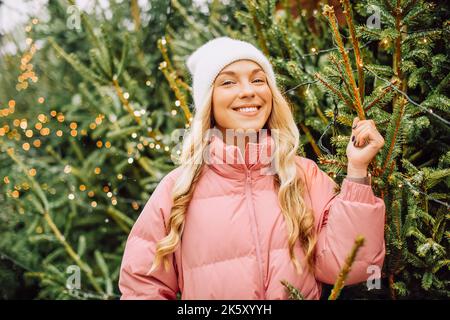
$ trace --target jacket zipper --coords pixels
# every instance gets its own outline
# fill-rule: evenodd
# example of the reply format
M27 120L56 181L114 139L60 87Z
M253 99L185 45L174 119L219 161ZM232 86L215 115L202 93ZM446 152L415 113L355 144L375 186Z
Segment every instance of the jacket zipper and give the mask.
M249 204L251 208L251 214L253 219L253 223L255 227L255 234L254 234L256 246L256 254L258 262L258 267L260 275L260 280L261 284L260 284L263 297L265 301L266 297L264 285L264 278L263 274L262 265L261 250L259 241L258 232L256 221L256 215L251 196L252 195L251 188L251 180L250 171L246 169L246 199Z

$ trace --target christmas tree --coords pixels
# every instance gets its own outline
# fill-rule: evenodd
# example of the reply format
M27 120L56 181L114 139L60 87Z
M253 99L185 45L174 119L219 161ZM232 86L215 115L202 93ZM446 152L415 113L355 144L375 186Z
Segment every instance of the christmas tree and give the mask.
M387 210L386 233L387 255L382 275L382 290L368 291L365 284L344 289L343 297L390 298L420 298L433 296L448 297L448 280L444 275L449 263L447 251L448 241L445 237L448 203L449 170L448 165L448 106L448 58L445 53L448 47L448 13L445 7L423 1L366 1L353 5L344 0L334 6L325 5L320 9L318 4L307 6L303 3L284 1L245 1L243 9L236 12L237 25L231 30L218 30L213 22L201 25L193 23L193 28L202 31L199 36L186 38L184 34L170 33L174 60L182 61L192 43L196 46L216 36L218 32L254 43L270 58L277 71L277 80L292 104L306 150L302 150L308 157L317 158L323 169L339 182L345 177L347 144L353 117L373 119L384 135L387 143L371 165L370 172L375 193L385 200ZM180 65L180 73L189 78L185 69ZM329 140L329 149L323 144ZM185 9L175 6L181 13ZM429 147L426 153L422 145ZM180 86L174 91L183 91Z

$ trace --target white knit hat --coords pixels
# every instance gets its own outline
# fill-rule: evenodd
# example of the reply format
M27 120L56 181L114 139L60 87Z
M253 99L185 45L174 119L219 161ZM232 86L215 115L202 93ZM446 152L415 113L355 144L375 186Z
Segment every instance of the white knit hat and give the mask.
M252 44L247 42L226 37L220 37L209 41L194 51L187 60L187 66L192 76L194 104L197 112L204 104L208 91L212 86L215 79L222 69L231 63L240 60L246 59L251 60L259 64L264 71L271 82L275 85L275 75L271 64L264 54Z

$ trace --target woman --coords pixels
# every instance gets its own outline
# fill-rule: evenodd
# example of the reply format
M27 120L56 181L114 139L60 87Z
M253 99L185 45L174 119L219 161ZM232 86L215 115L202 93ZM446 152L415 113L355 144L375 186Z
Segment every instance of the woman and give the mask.
M210 41L199 48L188 58L187 65L193 77L193 95L196 110L189 134L184 141L180 164L160 181L135 224L128 238L122 263L119 284L123 299L176 299L179 292L182 299L287 299L288 295L281 281L286 280L297 288L306 299L320 299L321 283L334 284L357 235L365 236L365 244L359 251L346 281L347 285L365 281L374 265L381 269L385 254L384 230L385 210L384 202L373 194L366 168L385 142L372 121L355 118L352 130L352 138L347 147L348 167L340 192L336 192L337 184L312 161L298 155L299 135L290 107L277 87L272 66L265 56L252 44L222 36Z

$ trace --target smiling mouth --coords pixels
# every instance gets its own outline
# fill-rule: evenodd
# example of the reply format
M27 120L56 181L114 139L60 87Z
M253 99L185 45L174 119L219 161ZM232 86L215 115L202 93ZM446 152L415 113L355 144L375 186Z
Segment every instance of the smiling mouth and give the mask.
M254 114L258 112L261 108L261 106L257 105L259 106L250 106L240 107L232 108L233 110L242 114Z

